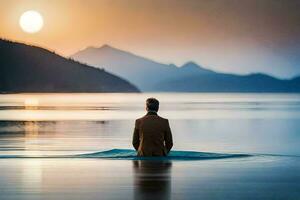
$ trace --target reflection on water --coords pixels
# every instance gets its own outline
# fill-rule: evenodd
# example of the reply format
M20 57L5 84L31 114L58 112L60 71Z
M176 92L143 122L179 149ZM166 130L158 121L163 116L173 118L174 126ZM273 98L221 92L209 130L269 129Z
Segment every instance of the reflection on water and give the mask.
M132 120L144 113L144 100L150 96L158 98L161 102L161 112L169 118L181 120L186 119L258 119L271 119L280 117L282 119L300 118L299 109L300 111L300 95L296 94L213 94L198 93L192 94L178 94L174 93L168 94L161 93L141 94L102 94L20 94L0 95L0 120L28 121L47 121L70 120L92 120L96 121L103 120Z
M125 123L122 123L114 121L11 121L0 121L0 155L4 154L27 155L45 155L68 154L99 151L115 148L124 148L129 146L131 137L128 137L128 133L124 134L121 129ZM126 126L133 126L129 122Z
M127 160L72 159L0 159L1 178L0 183L0 200L16 200L20 199L33 200L52 200L56 199L73 200L91 200L100 199L119 200L146 199L157 200L161 199L214 200L226 199L235 200L267 200L271 199L282 200L300 200L300 193L299 189L300 183L300 159L282 157L269 161L264 158L252 159L212 160L185 162L179 162L173 161L172 165L160 163L144 163L137 164Z
M152 199L159 200L166 200L170 199L171 191L171 169L172 163L167 161L144 161L138 160L140 161L133 161L134 179L134 196L136 200Z
M28 188L29 183L31 188L34 188L35 191L40 191L43 185L43 175L42 162L43 161L35 159L37 160L32 160L29 162L22 162L21 165L21 177L20 177L22 181L21 180L22 185L27 186Z
M39 129L38 131L39 127L38 122L34 121L27 121L25 122L24 123L24 132L26 137L37 137L39 133Z

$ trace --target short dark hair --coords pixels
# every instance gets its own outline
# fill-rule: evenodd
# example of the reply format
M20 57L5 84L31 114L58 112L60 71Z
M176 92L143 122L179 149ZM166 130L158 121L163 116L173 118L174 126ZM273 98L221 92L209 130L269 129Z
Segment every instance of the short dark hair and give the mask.
M157 112L159 108L159 101L157 99L153 98L148 98L146 101L146 105L147 109L151 111L155 111Z

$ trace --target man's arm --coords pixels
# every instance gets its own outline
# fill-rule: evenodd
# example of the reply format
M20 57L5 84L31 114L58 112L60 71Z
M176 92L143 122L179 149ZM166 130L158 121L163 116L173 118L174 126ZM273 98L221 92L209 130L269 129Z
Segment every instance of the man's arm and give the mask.
M139 137L139 132L138 119L137 121L136 119L135 124L134 130L132 143L136 151L137 150L138 150L140 142Z
M167 122L167 128L165 132L165 144L167 152L168 154L171 149L173 145L173 142L172 135L168 119Z

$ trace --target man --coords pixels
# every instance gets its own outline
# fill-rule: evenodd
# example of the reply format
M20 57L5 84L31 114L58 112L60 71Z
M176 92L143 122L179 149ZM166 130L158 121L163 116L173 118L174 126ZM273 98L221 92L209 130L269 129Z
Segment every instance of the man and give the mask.
M157 115L159 107L159 101L154 98L150 98L146 100L146 106L147 114L143 117L136 120L135 125L132 144L138 153L138 156L166 156L169 152L173 146L172 135L169 124L168 120L161 117Z

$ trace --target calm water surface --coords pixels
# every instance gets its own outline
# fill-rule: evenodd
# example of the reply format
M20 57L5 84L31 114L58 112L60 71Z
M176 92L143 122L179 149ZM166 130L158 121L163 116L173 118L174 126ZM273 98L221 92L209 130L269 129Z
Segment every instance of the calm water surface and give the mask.
M149 93L147 94L32 94L0 95L0 199L164 199L300 199L300 95L294 94L181 94ZM160 115L169 119L174 139L174 150L222 153L244 153L254 155L246 158L190 161L150 161L101 159L97 158L46 158L46 156L54 156L73 155L98 152L113 149L131 149L131 140L134 120L145 113L144 102L147 97L156 97L161 101ZM37 156L41 158L13 158L19 156Z

